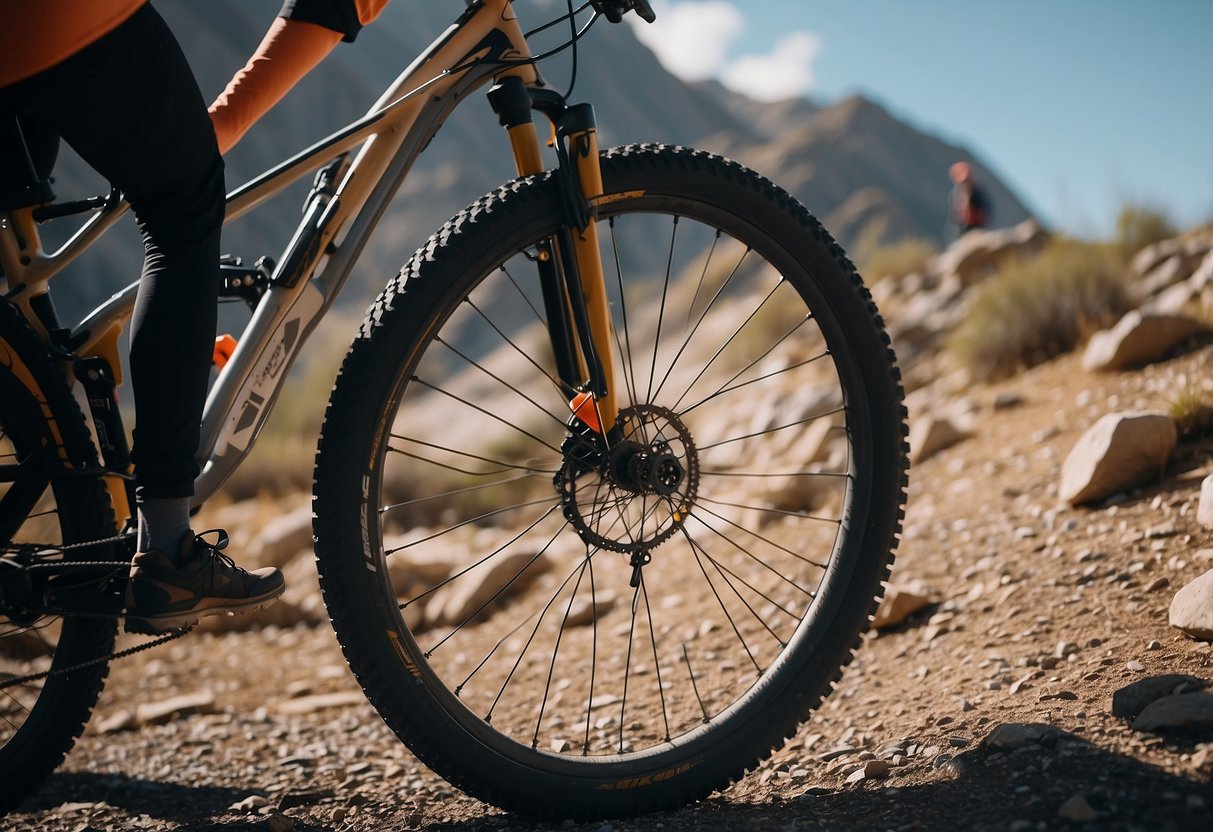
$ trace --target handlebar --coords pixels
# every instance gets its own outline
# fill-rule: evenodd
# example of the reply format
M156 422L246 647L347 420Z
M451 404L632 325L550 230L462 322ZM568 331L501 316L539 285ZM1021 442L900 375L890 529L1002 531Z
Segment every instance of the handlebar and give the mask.
M596 11L604 15L612 23L619 23L627 12L634 10L640 18L649 23L653 23L657 17L648 0L591 0L592 4Z

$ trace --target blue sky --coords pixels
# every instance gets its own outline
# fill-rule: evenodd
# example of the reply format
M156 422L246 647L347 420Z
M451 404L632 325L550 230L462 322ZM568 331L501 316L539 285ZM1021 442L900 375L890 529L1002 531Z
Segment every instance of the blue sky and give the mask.
M1021 0L1014 2L935 0L862 0L828 3L817 0L654 0L659 24L638 32L673 72L688 77L712 77L771 98L800 93L828 104L857 91L872 97L909 122L970 148L997 171L1047 223L1072 233L1093 237L1110 235L1118 209L1128 200L1164 208L1182 226L1213 219L1213 0Z

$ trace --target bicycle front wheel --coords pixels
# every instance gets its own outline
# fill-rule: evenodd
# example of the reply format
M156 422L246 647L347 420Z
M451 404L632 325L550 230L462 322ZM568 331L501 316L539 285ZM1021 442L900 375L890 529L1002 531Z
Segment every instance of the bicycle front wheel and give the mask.
M98 467L91 439L79 408L66 385L23 320L9 304L0 302L0 557L20 559L23 547L59 546L112 537L115 526L107 495L98 476L71 476L71 467ZM102 689L116 633L116 617L67 617L38 613L39 599L26 597L25 588L6 564L0 564L0 737L0 814L13 808L59 764L82 731ZM87 552L92 559L110 557L107 550Z
M315 476L317 553L325 598L347 659L377 710L420 758L458 787L504 808L553 819L630 815L683 805L733 781L790 736L836 681L865 630L889 568L906 492L906 441L901 389L891 347L870 297L839 247L799 203L758 175L722 158L683 149L638 145L607 152L598 220L613 310L620 434L610 449L569 426L571 391L557 379L536 268L562 221L559 191L550 176L515 182L473 204L437 233L376 301L347 357L326 416Z

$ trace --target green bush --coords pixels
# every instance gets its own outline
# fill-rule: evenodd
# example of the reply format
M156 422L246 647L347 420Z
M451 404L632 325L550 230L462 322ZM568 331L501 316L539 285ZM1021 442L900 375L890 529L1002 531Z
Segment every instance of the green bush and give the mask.
M981 290L964 322L950 336L947 349L978 378L1003 378L1074 349L1094 332L1115 322L1131 308L1126 272L1115 252L1108 247L1069 241L1056 241L1036 255L1007 261Z

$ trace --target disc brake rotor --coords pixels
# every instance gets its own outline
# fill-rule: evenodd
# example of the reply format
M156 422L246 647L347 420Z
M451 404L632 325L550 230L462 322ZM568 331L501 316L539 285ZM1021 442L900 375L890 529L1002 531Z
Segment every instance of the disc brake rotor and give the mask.
M564 444L565 461L554 482L562 497L565 516L586 543L605 550L631 554L646 553L669 539L682 528L693 506L699 482L698 455L688 428L673 411L654 405L639 405L620 410L621 439L608 449L599 435L588 431L571 434Z

